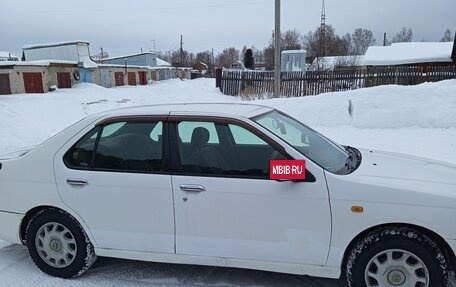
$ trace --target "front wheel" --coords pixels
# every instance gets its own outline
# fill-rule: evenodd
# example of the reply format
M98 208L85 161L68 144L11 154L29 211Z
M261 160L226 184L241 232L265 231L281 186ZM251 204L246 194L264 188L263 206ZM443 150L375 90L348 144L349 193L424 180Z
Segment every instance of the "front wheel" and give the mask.
M32 218L28 225L26 233L26 240L29 253L36 266L44 272L52 276L64 278L71 278L80 275L92 266L96 259L93 246L83 228L72 216L65 212L54 209L47 209L40 212Z
M351 251L347 260L346 267L346 275L348 286L353 287L420 287L447 286L448 276L446 259L443 253L433 241L428 237L411 228L405 228L394 227L390 228L385 228L371 232L363 239L359 241Z

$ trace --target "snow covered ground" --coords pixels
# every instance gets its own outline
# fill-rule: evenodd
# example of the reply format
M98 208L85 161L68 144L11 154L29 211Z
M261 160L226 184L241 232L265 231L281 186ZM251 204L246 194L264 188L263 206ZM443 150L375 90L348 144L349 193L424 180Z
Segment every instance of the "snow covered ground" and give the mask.
M384 86L347 92L331 93L314 97L264 100L254 102L278 108L296 117L341 144L406 153L456 163L456 79L435 83L427 83L416 86ZM241 99L222 95L216 88L213 80L200 79L191 81L172 80L145 86L106 89L95 85L83 84L71 89L45 94L25 94L0 96L0 153L13 149L38 144L69 125L90 114L109 109L138 105L185 102L235 102ZM343 286L342 281L237 269L148 263L124 260L102 259L81 278L74 280L64 280L48 277L37 270L27 255L26 248L12 245L0 240L0 286L187 286Z

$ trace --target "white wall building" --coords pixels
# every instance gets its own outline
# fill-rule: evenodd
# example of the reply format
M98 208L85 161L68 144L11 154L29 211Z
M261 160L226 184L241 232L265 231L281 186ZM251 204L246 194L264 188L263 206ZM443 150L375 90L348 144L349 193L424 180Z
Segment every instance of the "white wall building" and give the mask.
M68 41L70 42L49 43L43 44L39 44L25 45L23 48L24 55L26 61L47 60L61 60L72 61L77 62L80 67L87 68L96 68L97 64L91 60L90 56L89 47L89 42L85 41Z
M306 50L285 50L287 51L282 51L281 56L281 70L284 71L303 71L303 73L306 69Z

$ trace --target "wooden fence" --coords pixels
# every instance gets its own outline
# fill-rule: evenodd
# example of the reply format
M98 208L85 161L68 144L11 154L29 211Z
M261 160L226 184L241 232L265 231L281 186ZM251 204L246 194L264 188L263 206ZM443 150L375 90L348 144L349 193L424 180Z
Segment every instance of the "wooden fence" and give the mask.
M286 97L297 96L317 95L321 93L350 90L366 87L394 84L399 85L414 85L426 82L433 82L448 79L456 79L456 65L447 65L445 66L398 66L357 68L340 70L328 71L286 72L281 72L281 95ZM225 69L222 73L221 89L224 95L240 96L259 95L267 97L273 95L274 85L274 71L250 71Z

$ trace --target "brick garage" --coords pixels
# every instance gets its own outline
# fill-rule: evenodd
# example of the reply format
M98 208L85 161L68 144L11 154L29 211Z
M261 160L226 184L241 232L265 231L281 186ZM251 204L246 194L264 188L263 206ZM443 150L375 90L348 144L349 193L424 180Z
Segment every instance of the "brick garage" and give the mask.
M34 93L43 93L48 92L50 87L54 85L60 88L70 88L75 84L79 82L75 76L75 71L77 71L77 63L39 62L10 62L0 63L0 80L2 84L2 89L0 90L0 94Z
M98 75L100 80L100 85L107 88L119 86L129 85L133 86L138 85L146 85L151 78L151 76L147 67L133 66L128 66L104 64L99 64L98 67L99 71Z

